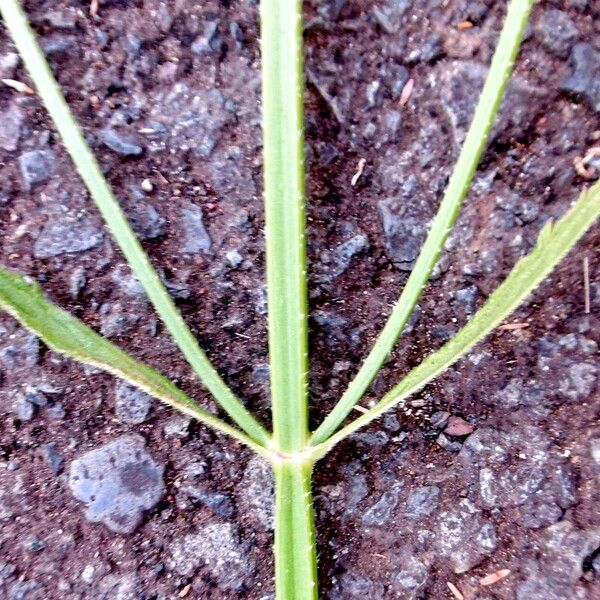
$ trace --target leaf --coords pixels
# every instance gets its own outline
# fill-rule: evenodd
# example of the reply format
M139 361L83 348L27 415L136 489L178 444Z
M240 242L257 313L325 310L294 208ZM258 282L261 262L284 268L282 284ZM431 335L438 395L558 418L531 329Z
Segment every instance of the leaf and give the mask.
M180 411L190 415L205 424L219 431L230 435L249 446L259 453L265 455L264 449L240 431L224 422L202 407L165 377L149 366L133 357L95 332L69 313L47 300L44 296L39 285L28 281L25 277L10 272L0 266L0 306L14 317L24 326L40 338L52 349L82 363L92 365L123 379Z
M270 442L270 436L264 428L249 412L220 376L198 344L196 339L182 317L129 224L128 220L107 181L64 97L29 24L25 13L17 0L0 0L0 12L34 84L77 170L110 231L153 306L186 359L218 403L242 430L259 443L266 445Z
M486 302L456 336L412 370L370 410L342 429L321 445L322 453L326 453L334 445L358 429L367 425L383 413L423 387L466 354L509 315L544 279L591 226L600 214L600 180L591 188L582 192L578 200L557 223L547 222L541 230L535 248L517 263L502 284L491 294Z
M340 400L314 433L310 442L315 445L326 440L339 426L359 401L381 368L406 325L437 261L445 241L457 217L484 149L507 85L534 0L511 0L500 37L468 132L439 207L422 248L404 288L376 342Z

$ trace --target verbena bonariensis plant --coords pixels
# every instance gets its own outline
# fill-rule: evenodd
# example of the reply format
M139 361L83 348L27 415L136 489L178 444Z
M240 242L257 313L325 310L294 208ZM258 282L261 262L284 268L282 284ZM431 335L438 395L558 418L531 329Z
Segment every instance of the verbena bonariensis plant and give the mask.
M273 432L267 431L232 392L203 353L156 274L98 166L45 60L18 0L0 0L0 12L31 77L79 173L115 239L161 319L201 381L234 424L230 424L203 408L165 377L100 336L72 316L45 299L39 287L27 278L0 268L0 305L56 351L122 378L208 426L241 441L271 464L276 485L275 554L276 590L278 600L305 600L317 598L317 569L311 487L312 468L333 446L403 401L461 358L523 301L584 234L600 213L600 182L582 194L560 221L545 224L533 251L518 262L508 276L456 336L412 370L401 381L358 418L346 420L372 382L404 328L434 266L469 187L503 95L534 0L512 0L470 128L437 213L420 254L402 292L372 350L338 403L315 431L309 431L307 383L308 373L306 248L305 240L302 29L300 0L261 0L262 81L268 318Z

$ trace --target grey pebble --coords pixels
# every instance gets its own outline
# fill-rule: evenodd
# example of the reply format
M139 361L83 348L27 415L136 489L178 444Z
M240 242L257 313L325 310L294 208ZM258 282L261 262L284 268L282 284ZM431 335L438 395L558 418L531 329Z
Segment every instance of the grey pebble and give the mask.
M220 517L227 518L232 516L234 511L232 500L227 495L209 490L205 486L189 484L181 487L180 491L188 497L195 501L199 502L211 510L216 515Z
M382 494L378 501L365 511L362 517L363 524L370 526L383 526L389 523L393 516L394 511L398 503L401 490L403 486L401 483L396 483L387 491Z
M566 12L556 9L549 9L543 13L536 26L536 33L539 38L542 45L549 51L559 57L563 58L567 57L572 46L579 36L578 29L573 21Z
M0 349L0 361L7 369L28 368L35 366L38 362L40 345L37 337L23 329L19 329L17 332L10 336L9 342Z
M65 254L82 252L98 246L102 241L103 237L100 229L88 219L84 217L71 219L67 214L57 214L52 214L35 241L33 248L33 253L36 258L44 259Z
M255 562L230 523L209 523L194 533L187 534L174 542L168 554L169 560L168 564L169 568L184 577L192 577L201 566L205 566L218 587L223 590L240 590L246 579L254 572Z
M408 518L415 519L419 519L429 515L435 510L438 504L440 491L439 487L435 486L426 486L413 490L410 494L407 500L406 507L404 513Z
M331 593L332 600L382 600L385 596L385 589L382 581L376 581L363 575L349 571L340 576L334 588Z
M19 161L22 178L28 190L33 189L36 185L44 183L50 179L53 170L54 154L50 151L45 151L35 150L26 152L20 155Z
M480 511L467 499L462 499L455 508L440 514L438 525L438 534L435 539L438 550L442 556L446 557L453 571L458 574L466 572L476 566L488 555L492 553L496 546L496 534L493 524L484 522L481 517Z
M21 130L25 117L24 113L16 103L11 103L7 109L0 114L0 147L7 151L11 152L15 151L18 147L21 134Z
M99 137L103 144L116 153L125 156L140 156L143 152L143 148L135 137L128 135L122 134L113 129L106 128L100 132Z
M145 392L118 379L115 386L115 413L118 419L123 422L129 424L141 424L146 420L149 413L152 402L152 397Z
M202 31L196 38L192 44L191 49L193 53L199 56L213 52L218 53L222 50L224 42L223 38L219 31L219 21L215 20L206 20L201 25Z
M595 49L593 46L587 43L578 43L573 48L570 55L571 74L561 85L562 90L581 97L596 113L600 113L600 51Z
M153 508L164 494L163 466L156 463L146 449L144 439L137 435L123 435L111 442L89 451L71 463L69 478L69 486L74 496L87 504L85 516L91 522L102 522L111 530L120 533L132 533L140 523L144 511Z
M190 205L182 208L180 213L183 238L180 248L180 252L186 254L194 254L201 253L206 254L210 253L212 244L211 239L204 224L202 211L200 207Z
M392 198L378 202L379 213L384 236L387 255L397 268L404 271L410 271L419 252L426 233L425 221L406 214L405 205Z
M59 453L56 448L58 444L51 442L42 445L41 449L44 457L50 467L53 474L56 475L60 472L62 465L63 459Z

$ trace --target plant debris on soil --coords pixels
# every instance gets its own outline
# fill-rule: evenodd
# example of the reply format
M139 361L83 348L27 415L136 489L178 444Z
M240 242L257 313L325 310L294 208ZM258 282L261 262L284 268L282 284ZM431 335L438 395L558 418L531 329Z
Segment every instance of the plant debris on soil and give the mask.
M580 600L600 597L600 397L597 389L600 295L600 230L597 225L512 319L449 372L399 408L337 447L317 468L315 485L322 596L331 599L449 599L449 588L469 600ZM268 467L246 450L101 373L53 354L4 314L0 319L0 596L11 600L223 598L272 599L272 483ZM262 226L258 21L257 1L127 0L30 0L24 3L66 96L145 247L203 347L236 392L268 424L269 405ZM342 393L378 333L413 264L462 142L503 19L504 1L338 0L306 3L306 114L309 211L312 421L317 424ZM561 215L586 184L600 173L600 3L596 0L538 2L504 106L463 211L409 327L362 405L377 399L408 370L455 333L534 243L543 222ZM168 376L210 408L214 406L158 322L77 177L4 31L0 32L0 190L1 264L37 278L50 298ZM94 489L111 501L100 507L78 481L85 469ZM582 255L588 258L588 283L584 286ZM131 494L132 479L144 495Z

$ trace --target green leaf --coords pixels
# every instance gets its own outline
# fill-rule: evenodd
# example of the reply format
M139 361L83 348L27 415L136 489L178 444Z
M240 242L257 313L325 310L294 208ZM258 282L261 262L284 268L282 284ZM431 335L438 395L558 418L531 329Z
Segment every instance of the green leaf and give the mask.
M600 214L600 180L591 188L583 192L577 201L557 223L547 222L541 231L535 248L517 263L503 283L491 294L486 302L457 335L407 374L405 378L389 392L372 408L320 445L321 452L326 452L337 443L357 430L367 425L390 408L398 404L427 384L466 354L509 315L543 280L592 225Z
M467 135L438 211L413 269L399 299L393 308L388 320L363 364L338 403L311 437L311 444L317 444L324 441L336 430L363 395L379 371L406 325L436 262L450 230L457 217L484 149L508 82L534 0L511 0L498 44Z
M258 453L269 458L264 449L245 434L224 422L201 406L166 378L149 366L131 356L118 347L96 333L70 314L52 303L45 298L38 284L29 282L21 275L11 273L0 266L0 306L14 317L24 326L44 341L50 348L79 362L92 365L123 379L176 409L193 417L216 430L227 434L249 446Z
M90 194L127 261L139 280L155 309L185 357L217 402L227 413L250 437L266 447L270 441L270 436L264 428L249 412L221 378L204 353L176 307L139 242L100 168L67 104L21 7L17 0L0 0L0 12L36 88L62 140Z

